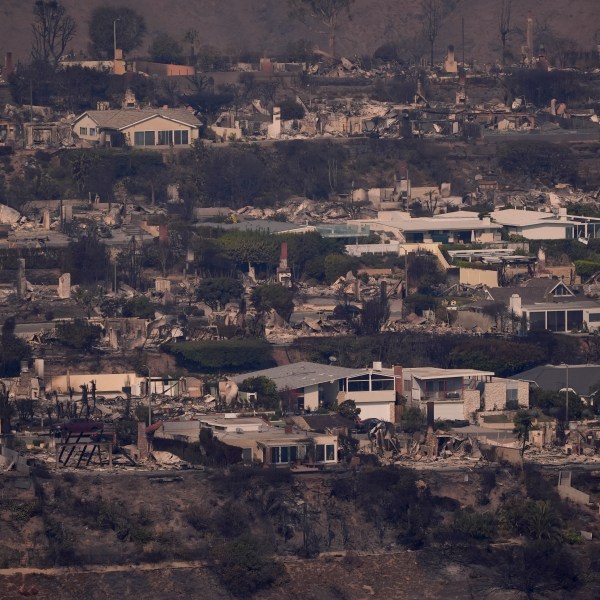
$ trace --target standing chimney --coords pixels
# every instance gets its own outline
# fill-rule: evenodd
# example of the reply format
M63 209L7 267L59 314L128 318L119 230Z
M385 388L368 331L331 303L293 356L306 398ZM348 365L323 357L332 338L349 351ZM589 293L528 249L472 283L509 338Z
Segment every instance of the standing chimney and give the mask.
M27 293L27 285L25 273L25 259L20 258L18 261L17 284L17 296L20 300L24 299Z
M5 55L3 74L5 79L6 79L13 73L14 69L13 63L12 60L12 52L6 52Z

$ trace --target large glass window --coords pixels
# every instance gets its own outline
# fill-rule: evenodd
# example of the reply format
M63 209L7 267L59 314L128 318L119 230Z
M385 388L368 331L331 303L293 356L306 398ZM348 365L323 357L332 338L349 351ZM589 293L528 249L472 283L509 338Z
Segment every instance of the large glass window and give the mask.
M589 316L589 322L600 322L600 313L590 313Z
M545 323L545 312L531 312L529 315L530 330L535 331L544 330L546 326Z
M583 326L583 310L568 310L567 313L567 329L570 331L577 330L581 330Z
M175 145L187 145L188 143L188 133L187 129L182 131L174 131L174 141Z
M364 379L352 379L348 380L348 392L370 391L369 386L369 381L368 377Z
M87 135L87 128L85 127L80 127L80 135Z
M565 315L566 311L562 310L556 310L554 311L547 311L547 329L551 331L560 332L565 332Z
M174 131L171 130L167 131L159 131L158 134L158 145L169 145L173 144L173 132Z
M155 146L155 131L142 131L140 132L134 132L134 146Z
M372 375L372 390L374 391L395 390L394 384L394 380L393 379L377 375Z

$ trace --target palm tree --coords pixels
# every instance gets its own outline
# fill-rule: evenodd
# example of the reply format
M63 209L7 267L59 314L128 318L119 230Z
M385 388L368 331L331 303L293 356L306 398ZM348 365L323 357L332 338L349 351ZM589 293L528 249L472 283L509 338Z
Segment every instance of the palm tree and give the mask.
M558 540L561 536L560 529L561 523L561 519L554 509L547 501L539 501L531 502L528 508L528 532L531 537L537 540Z

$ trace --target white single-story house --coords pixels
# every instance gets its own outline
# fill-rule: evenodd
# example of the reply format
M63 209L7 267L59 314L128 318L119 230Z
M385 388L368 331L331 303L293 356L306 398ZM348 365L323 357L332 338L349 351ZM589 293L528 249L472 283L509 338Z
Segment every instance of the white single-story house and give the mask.
M385 232L394 234L395 238L404 243L488 243L500 241L502 226L491 221L489 217L480 217L476 212L463 211L438 215L431 217L411 217L409 213L401 211L379 211L376 219L363 219L349 222L349 224L360 224L367 225L372 232Z
M73 132L79 139L105 146L121 147L128 146L139 148L159 148L185 146L190 146L199 136L199 131L201 123L191 110L164 108L156 109L91 110L85 112L75 119L72 125Z

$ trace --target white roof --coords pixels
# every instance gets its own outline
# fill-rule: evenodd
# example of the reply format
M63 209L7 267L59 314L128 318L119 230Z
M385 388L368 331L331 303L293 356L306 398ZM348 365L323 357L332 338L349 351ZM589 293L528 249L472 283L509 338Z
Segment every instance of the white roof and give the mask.
M403 369L403 373L407 373L420 380L426 380L464 377L489 376L495 376L494 372L476 370L474 369L447 369L432 367L420 367L418 368L413 368Z
M513 209L506 209L508 210L495 211L491 214L491 218L496 222L504 226L533 226L537 225L554 226L566 226L567 220L557 218L555 214L551 212L529 211Z

